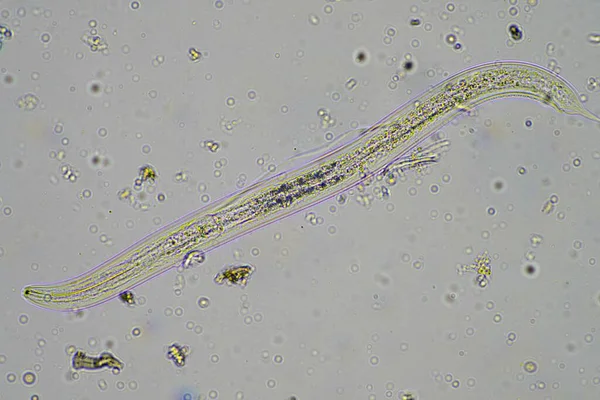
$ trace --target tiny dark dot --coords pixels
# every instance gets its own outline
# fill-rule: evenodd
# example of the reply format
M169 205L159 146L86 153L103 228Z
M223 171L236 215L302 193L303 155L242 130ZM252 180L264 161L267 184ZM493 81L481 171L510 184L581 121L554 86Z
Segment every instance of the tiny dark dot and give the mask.
M356 61L360 63L364 63L366 61L367 57L366 53L362 51L360 51L356 56Z
M525 121L525 126L527 127L531 127L533 123L532 122L532 121L528 119L526 120Z
M528 275L533 275L536 271L536 267L530 264L526 266L525 271Z
M499 181L494 182L494 188L499 191L503 189L504 185L502 181L498 180Z
M411 61L406 61L403 66L406 71L409 71L413 69L414 65L415 64Z
M103 84L102 86L101 82L95 81L91 81L88 85L87 89L89 94L94 96L98 96L102 94L103 88Z
M4 78L4 83L8 85L14 83L14 77L11 75L6 75Z
M95 165L99 165L101 161L100 157L96 155L94 155L91 159L92 164Z

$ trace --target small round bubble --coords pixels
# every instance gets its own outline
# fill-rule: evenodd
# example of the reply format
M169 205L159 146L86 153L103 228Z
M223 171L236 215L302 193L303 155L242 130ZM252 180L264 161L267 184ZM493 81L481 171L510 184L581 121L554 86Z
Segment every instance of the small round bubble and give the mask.
M25 385L30 386L34 385L37 379L36 375L34 372L30 371L27 371L23 373L22 380Z
M446 43L450 45L454 45L457 41L457 38L455 34L447 34L445 38Z
M525 372L532 374L538 371L538 367L537 363L531 360L528 360L523 364L523 368Z
M42 33L40 37L40 41L45 44L50 42L51 40L51 35L49 33L45 32L46 33Z
M199 308L204 309L208 308L210 305L210 299L207 297L200 297L197 302L199 307Z

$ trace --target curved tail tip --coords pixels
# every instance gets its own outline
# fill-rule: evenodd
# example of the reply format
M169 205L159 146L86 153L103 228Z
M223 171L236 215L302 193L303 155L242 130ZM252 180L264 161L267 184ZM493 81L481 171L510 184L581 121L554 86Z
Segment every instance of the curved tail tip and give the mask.
M592 121L600 123L600 116L587 109L584 109L584 111L582 114L582 116Z

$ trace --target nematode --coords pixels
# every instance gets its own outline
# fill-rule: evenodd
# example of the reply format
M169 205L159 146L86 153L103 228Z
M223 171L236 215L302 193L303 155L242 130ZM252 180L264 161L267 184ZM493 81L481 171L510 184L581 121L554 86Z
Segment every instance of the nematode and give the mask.
M523 97L548 105L561 112L581 116L599 123L600 118L586 109L572 85L555 73L537 65L516 61L497 61L479 65L462 71L446 79L398 108L351 140L325 152L305 164L261 181L190 213L159 229L98 266L78 276L59 283L31 285L23 288L22 295L28 301L43 308L66 311L88 308L109 300L173 267L188 264L189 258L197 258L200 251L207 253L221 245L338 194L384 171L404 158L420 143L431 136L441 127L461 113L491 100L512 97Z

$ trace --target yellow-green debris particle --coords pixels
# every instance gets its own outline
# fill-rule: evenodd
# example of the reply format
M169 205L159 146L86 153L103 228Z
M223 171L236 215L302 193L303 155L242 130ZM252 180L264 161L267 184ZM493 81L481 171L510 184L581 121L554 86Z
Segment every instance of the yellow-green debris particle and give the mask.
M230 266L225 268L216 275L214 279L215 283L221 285L225 283L230 286L235 285L242 287L246 286L252 274L254 273L255 269L252 265L244 264L245 265L234 266Z

